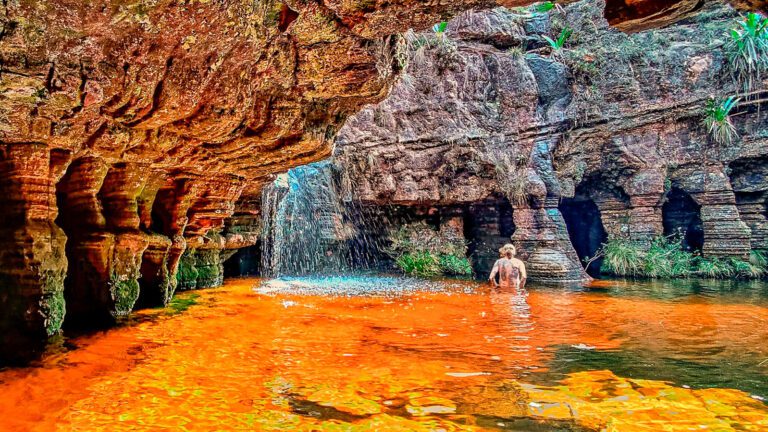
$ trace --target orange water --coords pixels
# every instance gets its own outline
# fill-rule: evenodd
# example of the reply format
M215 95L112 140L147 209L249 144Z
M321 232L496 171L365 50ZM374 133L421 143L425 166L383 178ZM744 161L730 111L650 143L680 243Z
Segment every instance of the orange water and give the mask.
M229 280L223 288L180 294L182 298L198 295L197 304L177 315L145 310L133 324L70 341L77 348L47 355L40 366L0 371L0 431L103 430L600 430L629 431L686 430L768 430L768 406L760 400L768 388L768 304L763 287L744 293L677 292L673 286L610 282L589 291L532 288L527 296L496 292L473 282L442 292L421 292L392 296L343 296L253 292L257 279Z

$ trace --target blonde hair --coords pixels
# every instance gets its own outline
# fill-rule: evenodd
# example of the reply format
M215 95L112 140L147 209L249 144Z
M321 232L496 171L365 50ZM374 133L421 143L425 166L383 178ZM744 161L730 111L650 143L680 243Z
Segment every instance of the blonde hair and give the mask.
M502 248L498 249L501 257L511 258L515 256L516 254L516 249L514 245L510 244L505 244Z

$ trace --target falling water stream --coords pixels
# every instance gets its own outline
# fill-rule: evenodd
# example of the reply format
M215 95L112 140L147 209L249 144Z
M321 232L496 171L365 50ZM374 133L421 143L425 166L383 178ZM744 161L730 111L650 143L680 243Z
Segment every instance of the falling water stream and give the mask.
M360 210L341 188L330 161L324 161L292 169L264 188L262 199L263 216L262 243L262 275L273 277L318 274L346 274L375 267L377 245L367 233L366 224L371 222L361 217Z

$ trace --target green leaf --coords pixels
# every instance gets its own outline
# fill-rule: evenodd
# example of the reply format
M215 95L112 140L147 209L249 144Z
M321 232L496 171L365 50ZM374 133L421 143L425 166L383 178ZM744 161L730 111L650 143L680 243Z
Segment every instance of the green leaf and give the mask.
M559 47L557 43L552 39L549 37L545 35L543 37L549 44L553 49L558 49Z
M545 13L555 8L555 3L550 1L547 1L536 5L535 10L540 13Z
M433 26L433 31L436 33L440 34L444 33L447 29L448 24L445 20Z

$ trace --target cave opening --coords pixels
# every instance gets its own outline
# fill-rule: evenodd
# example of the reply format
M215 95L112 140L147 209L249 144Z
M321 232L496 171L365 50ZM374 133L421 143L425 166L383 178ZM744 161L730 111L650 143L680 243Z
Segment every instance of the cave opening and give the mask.
M495 195L483 201L471 204L464 210L464 236L468 243L468 255L471 259L475 275L480 278L487 277L499 255L498 250L505 244L511 242L511 238L516 229L513 218L513 209L511 203L505 196Z
M600 211L593 199L577 196L573 198L563 198L560 203L559 208L566 224L569 237L572 244L588 274L593 277L599 277L603 258L596 259L590 263L590 259L595 256L602 245L607 241L608 237L602 222Z
M701 251L704 243L704 235L703 226L700 213L701 207L691 196L690 194L677 187L672 187L668 193L664 204L662 208L662 216L664 232L664 236L680 236L684 250L692 251Z
M262 255L261 251L262 245L260 240L255 245L243 248L237 250L232 257L224 261L224 274L225 278L231 277L254 276L261 276L261 259Z

